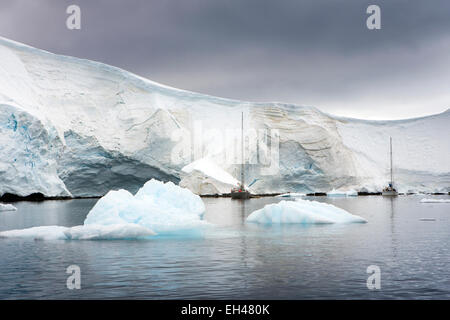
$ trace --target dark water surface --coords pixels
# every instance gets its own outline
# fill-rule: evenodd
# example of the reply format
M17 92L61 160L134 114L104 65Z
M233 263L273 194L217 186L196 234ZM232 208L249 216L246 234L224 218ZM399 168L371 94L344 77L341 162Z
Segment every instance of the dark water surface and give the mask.
M268 198L252 199L244 202L223 198L203 198L207 208L205 219L218 226L202 238L173 238L131 241L122 240L98 241L37 241L29 239L0 239L0 299L100 299L129 298L152 299L401 299L409 298L450 299L450 203L420 203L421 196L401 196L395 199L374 196L370 197L340 198L312 197L308 198L333 204L368 219L368 224L260 226L243 222L252 211L272 202L279 202L281 198ZM0 212L0 231L46 225L74 226L82 224L86 215L97 200L88 199L68 201L22 202L13 204L20 210L16 212ZM381 290L368 290L366 284L367 276L366 270L372 264L381 268ZM81 290L68 290L66 268L74 264L81 268Z

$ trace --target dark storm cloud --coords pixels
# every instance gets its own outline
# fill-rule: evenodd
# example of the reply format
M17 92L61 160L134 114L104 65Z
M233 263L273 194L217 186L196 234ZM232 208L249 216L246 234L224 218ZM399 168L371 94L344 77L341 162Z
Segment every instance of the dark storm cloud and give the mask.
M450 60L450 2L446 0L426 1L391 0L387 1L327 0L204 0L58 1L54 0L32 1L1 0L0 5L0 35L54 52L105 62L172 86L219 96L254 101L279 101L316 106L327 112L371 118L398 118L440 112L450 106ZM79 4L82 12L82 30L70 31L65 27L66 9L69 4ZM366 28L366 9L371 3L381 6L382 30L371 31Z

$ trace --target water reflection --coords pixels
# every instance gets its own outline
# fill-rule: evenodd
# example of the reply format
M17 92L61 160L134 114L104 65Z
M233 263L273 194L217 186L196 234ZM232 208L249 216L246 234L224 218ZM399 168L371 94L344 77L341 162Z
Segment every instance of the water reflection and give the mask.
M450 220L447 205L421 206L419 197L402 197L388 199L380 197L335 198L315 197L314 200L330 203L368 220L368 224L332 225L261 225L245 223L245 218L252 212L270 203L279 202L281 198L264 198L236 201L225 198L204 198L207 211L204 218L213 225L202 237L155 239L147 241L40 241L9 239L0 239L0 298L127 298L166 299L179 298L238 299L395 298L450 298L449 244ZM15 214L0 214L0 230L55 224L70 226L82 224L89 209L95 204L95 200L72 200L39 203L16 203L19 210ZM65 286L65 268L71 264L78 264L82 271L82 291L68 291ZM366 267L373 264L380 265L382 272L382 290L375 292L365 289ZM419 221L423 216L436 218L436 222Z
M397 255L397 251L396 253L397 248L396 241L395 222L395 217L394 202L397 200L393 198L395 197L389 197L390 207L391 228L391 242L392 240L391 246L394 259L396 259Z

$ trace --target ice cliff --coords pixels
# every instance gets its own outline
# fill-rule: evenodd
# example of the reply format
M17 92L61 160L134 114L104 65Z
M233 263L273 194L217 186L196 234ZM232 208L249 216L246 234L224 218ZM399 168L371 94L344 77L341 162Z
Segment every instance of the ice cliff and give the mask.
M259 179L251 188L252 192L262 193L277 192L326 192L332 190L380 191L389 178L389 136L393 136L395 180L400 191L450 191L450 146L448 142L450 131L450 111L422 118L394 121L366 121L332 116L314 108L277 103L254 103L223 99L164 86L120 69L100 63L71 57L57 55L0 37L0 196L7 193L25 196L34 193L41 193L47 196L102 196L112 189L125 189L133 193L146 181L152 178L179 183L182 178L185 185L198 193L223 192L233 183L222 181L225 173L239 179L240 125L241 110L245 115L246 183ZM213 172L191 164L201 159L208 159ZM185 167L193 169L189 172L181 170Z

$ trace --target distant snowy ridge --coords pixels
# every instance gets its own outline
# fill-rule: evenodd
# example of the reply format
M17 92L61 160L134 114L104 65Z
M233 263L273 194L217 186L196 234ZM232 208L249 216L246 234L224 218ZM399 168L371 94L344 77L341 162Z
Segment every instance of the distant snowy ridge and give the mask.
M394 121L367 121L333 116L322 112L315 108L278 103L254 103L220 98L173 88L156 83L118 68L87 60L57 55L9 40L0 37L0 196L6 193L24 196L39 192L47 196L102 196L112 189L125 189L134 193L146 181L152 178L177 183L184 179L183 184L198 193L223 192L230 188L232 180L222 181L223 173L238 179L240 164L228 162L226 155L237 146L233 143L219 143L210 132L227 132L230 128L240 130L240 112L244 110L245 128L279 132L279 148L275 152L251 157L252 164L245 166L246 183L259 179L252 187L254 193L295 193L327 192L331 190L381 191L389 179L389 136L393 136L394 152L394 176L399 192L448 192L450 184L450 147L448 141L450 130L450 111L422 118ZM199 123L202 131L199 152L183 152L177 161L173 160L174 150L193 150L198 143L191 144ZM182 169L201 159L208 159L208 165L185 173ZM266 135L258 147L273 150L271 137ZM277 169L268 174L267 166L275 164ZM221 170L207 171L210 166ZM173 135L180 130L183 134Z

